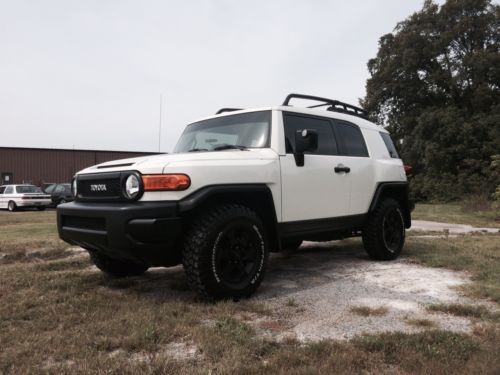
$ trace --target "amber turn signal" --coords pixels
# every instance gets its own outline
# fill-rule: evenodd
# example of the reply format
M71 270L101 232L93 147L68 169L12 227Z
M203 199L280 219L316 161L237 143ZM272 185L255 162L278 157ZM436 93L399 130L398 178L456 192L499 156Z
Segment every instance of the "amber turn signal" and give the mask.
M143 175L142 178L145 191L160 191L185 190L189 187L191 182L189 176L182 174L163 174L159 175Z

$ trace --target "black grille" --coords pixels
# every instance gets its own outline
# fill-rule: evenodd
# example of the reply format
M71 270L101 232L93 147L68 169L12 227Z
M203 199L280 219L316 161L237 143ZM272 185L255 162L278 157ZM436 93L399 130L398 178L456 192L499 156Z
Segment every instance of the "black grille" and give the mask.
M84 181L79 182L78 190L78 194L84 197L117 197L121 196L120 179L98 179L100 180Z
M83 175L78 177L77 198L88 199L94 199L98 200L102 199L109 200L114 200L122 198L121 181L121 177L120 173L101 173L103 174Z
M78 216L63 216L62 218L63 226L68 227L85 229L96 230L106 230L106 223L104 218L76 217Z

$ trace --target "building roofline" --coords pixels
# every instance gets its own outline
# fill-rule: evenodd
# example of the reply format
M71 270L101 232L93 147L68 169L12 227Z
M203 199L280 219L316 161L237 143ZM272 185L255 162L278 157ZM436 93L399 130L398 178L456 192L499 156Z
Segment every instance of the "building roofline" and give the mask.
M53 148L30 147L18 147L4 146L0 146L0 150L5 149L31 150L42 151L63 151L68 152L77 151L82 152L80 151L87 152L106 152L119 153L140 154L159 154L158 152L144 151L137 151L115 150L103 150L81 149L75 149Z

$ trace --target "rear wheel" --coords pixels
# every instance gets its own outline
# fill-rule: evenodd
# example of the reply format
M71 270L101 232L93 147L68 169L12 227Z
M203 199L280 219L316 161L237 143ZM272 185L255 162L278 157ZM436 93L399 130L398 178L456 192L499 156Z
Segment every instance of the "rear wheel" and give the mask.
M378 206L368 219L363 232L363 242L365 249L371 258L379 260L392 260L398 257L402 250L405 240L405 227L402 210L398 202L392 199L384 199Z
M183 253L183 263L190 286L204 297L211 299L236 299L248 297L256 291L263 278L268 258L268 244L262 222L255 212L244 206L231 204L218 207L204 214L194 221L186 237Z
M135 276L140 275L147 271L148 266L130 261L124 260L119 260L111 258L98 252L89 250L90 258L97 268L113 277L120 277Z
M17 208L17 206L15 202L13 201L9 201L8 204L8 211L12 212L16 210Z

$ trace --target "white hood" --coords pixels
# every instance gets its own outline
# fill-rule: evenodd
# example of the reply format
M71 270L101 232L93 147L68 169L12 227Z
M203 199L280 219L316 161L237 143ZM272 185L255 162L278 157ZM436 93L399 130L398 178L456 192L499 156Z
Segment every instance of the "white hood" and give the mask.
M241 161L246 160L268 160L275 159L279 156L271 149L257 149L241 150L235 149L233 150L207 152L196 152L169 154L163 154L140 157L116 160L99 164L80 171L78 174L100 173L133 170L137 170L144 174L163 173L166 166L170 164L192 162L194 163L221 160Z

